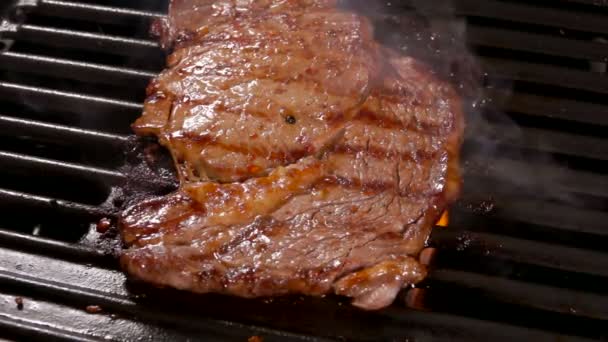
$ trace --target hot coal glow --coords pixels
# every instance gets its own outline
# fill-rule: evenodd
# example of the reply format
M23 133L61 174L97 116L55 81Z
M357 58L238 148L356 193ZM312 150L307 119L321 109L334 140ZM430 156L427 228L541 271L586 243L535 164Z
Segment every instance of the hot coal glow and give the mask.
M436 226L443 227L448 227L449 223L449 213L447 209L446 211L444 211L441 217L437 223L436 222Z

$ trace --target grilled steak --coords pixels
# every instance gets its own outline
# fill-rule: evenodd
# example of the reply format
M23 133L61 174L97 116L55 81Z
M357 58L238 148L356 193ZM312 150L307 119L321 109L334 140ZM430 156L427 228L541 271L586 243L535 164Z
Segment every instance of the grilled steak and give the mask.
M332 1L297 0L281 1L173 1L163 33L164 46L175 46L167 68L150 86L143 116L133 125L137 134L157 136L173 155L182 186L174 194L141 202L123 212L120 224L125 247L120 263L131 276L152 283L201 293L214 292L250 297L292 294L321 295L332 292L353 298L353 304L365 309L378 309L391 304L400 289L423 279L427 271L416 259L438 217L459 192L460 180L458 161L463 128L460 99L449 85L434 78L428 69L416 61L380 46L372 39L372 29L365 18L336 8Z

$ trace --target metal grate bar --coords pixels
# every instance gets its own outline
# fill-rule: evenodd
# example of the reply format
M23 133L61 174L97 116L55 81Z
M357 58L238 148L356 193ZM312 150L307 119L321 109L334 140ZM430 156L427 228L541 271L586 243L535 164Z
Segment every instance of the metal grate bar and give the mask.
M23 40L56 47L65 47L114 54L118 54L132 56L136 55L141 56L158 55L158 43L150 40L137 39L101 34L34 25L22 24L4 32L3 37L5 38Z
M507 99L505 111L513 112L536 116L567 120L577 122L596 125L608 126L608 106L586 102L566 99L520 93L509 94L496 91L488 92L489 96L498 101L502 102L502 99Z
M61 242L56 240L39 237L28 234L23 234L4 229L0 229L0 245L7 248L23 250L31 253L48 255L57 258L61 258L79 263L89 263L104 267L115 267L115 262L114 258L109 259L108 256L99 250L86 247L77 244Z
M402 327L401 329L410 329L419 325L426 325L431 327L432 333L419 336L421 342L429 339L434 340L442 337L449 341L511 341L515 340L530 341L554 341L564 338L570 341L589 341L591 340L577 337L565 336L538 330L518 327L492 322L476 320L457 315L428 312L422 315L415 311L398 309L398 308L391 307L378 314L386 321L394 321ZM495 308L487 308L490 310Z
M70 112L82 115L84 113L90 114L97 113L119 115L131 114L136 115L143 109L143 105L139 103L124 101L72 92L68 92L45 88L35 87L19 84L0 81L0 96L7 101L14 101L20 104L24 103L42 105L46 108L59 110L62 112Z
M577 3L581 4L590 5L594 7L602 8L603 7L608 7L608 1L604 0L565 0L572 3Z
M73 333L64 329L55 329L44 323L37 324L25 319L17 319L5 316L0 316L0 328L3 332L16 334L22 338L34 338L38 340L43 339L47 340L62 341L94 342L100 342L99 338L90 337L83 335ZM10 299L5 301L10 303Z
M580 171L554 165L549 165L538 162L525 162L497 157L493 158L481 155L483 167L469 167L464 169L466 177L485 178L505 184L517 191L524 187L531 189L541 196L552 198L554 194L560 194L567 198L567 193L583 194L601 197L608 197L608 177L595 173ZM522 175L521 179L513 179L513 175ZM542 194L543 190L547 194Z
M481 295L487 295L497 299L502 302L518 304L547 311L605 320L608 320L608 298L604 296L582 292L519 281L461 271L441 269L436 269L428 276L431 280L476 290ZM456 289L452 295L456 295Z
M519 263L546 267L571 272L585 273L608 278L608 255L604 253L557 245L514 238L486 233L472 232L466 232L463 238L463 232L456 229L448 229L436 229L431 238L431 244L439 249L456 250L465 255L475 256L483 259L489 255L496 258Z
M63 78L73 79L81 81L125 85L137 86L144 89L149 80L157 75L155 73L138 70L70 60L27 54L11 52L0 53L0 63L8 70L47 75Z
M608 160L608 141L604 139L570 133L566 133L542 129L527 127L518 127L499 124L493 124L488 127L487 136L473 137L471 138L482 146L490 146L497 143L510 145L522 148L588 158L602 160Z
M30 135L40 139L50 139L68 143L89 144L93 145L100 144L104 145L109 149L122 147L128 140L127 136L112 134L60 125L45 123L38 121L21 119L8 116L0 115L0 133L13 136L18 135Z
M471 26L467 31L467 40L474 45L511 49L515 50L580 59L600 61L605 61L608 57L608 44L590 41L585 41L562 38L539 34L500 29L477 27Z
M590 234L600 237L608 237L608 230L606 230L605 223L608 218L608 213L586 209L576 208L570 204L562 204L539 200L530 199L524 196L495 194L491 197L496 203L494 209L483 218L479 217L473 221L482 226L485 225L487 220L500 220L509 225L513 225L513 230L518 230L517 222L542 227L546 227L565 232ZM480 197L468 195L462 199L471 203L476 203ZM485 192L480 194L481 198L488 198L487 187ZM480 188L486 186L492 186L492 181L487 184L479 183ZM464 223L470 218L463 217ZM574 203L577 199L569 199ZM568 195L564 194L567 202ZM463 214L470 214L470 211Z
M107 212L98 207L84 204L30 194L4 189L0 189L0 199L3 203L43 209L50 209L69 214L82 216L97 217L107 215Z
M122 8L103 6L86 3L69 1L53 0L40 0L37 9L37 13L58 17L82 19L94 22L99 22L115 24L131 23L130 19L135 18L157 19L165 15L161 13Z
M495 58L483 58L482 62L489 73L495 77L542 84L551 85L573 89L577 89L604 94L608 94L608 78L604 77L600 74L541 64L499 59Z
M456 0L455 5L457 13L461 15L484 17L503 20L549 26L567 29L608 34L608 22L604 16L591 13L583 13L537 6L526 4L510 3L494 0L476 1L478 0Z
M122 183L126 177L120 172L93 167L41 158L33 157L19 154L0 151L0 167L4 167L8 169L32 172L37 173L45 173L50 172L68 176L100 181L108 185L114 185Z
M606 222L608 222L608 213L603 212L577 208L570 205L558 204L549 202L532 200L526 198L511 196L506 196L495 199L501 203L491 215L491 217L545 226L575 232L592 234L607 237L608 235L608 229L606 229Z

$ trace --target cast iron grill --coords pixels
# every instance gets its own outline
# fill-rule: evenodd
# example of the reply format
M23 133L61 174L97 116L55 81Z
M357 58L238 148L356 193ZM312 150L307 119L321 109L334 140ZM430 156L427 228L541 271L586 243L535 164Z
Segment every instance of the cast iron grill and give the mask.
M0 126L0 337L18 340L49 338L60 340L244 340L256 334L269 341L342 339L347 340L563 340L608 339L608 143L605 132L608 125L608 7L605 2L593 0L536 1L458 0L453 8L457 15L467 18L467 40L492 78L505 81L506 86L487 89L494 102L504 102L505 113L481 112L483 134L469 134L465 146L465 191L459 204L451 211L449 228L435 228L430 244L437 248L435 267L426 284L381 312L364 313L333 299L289 299L266 302L219 296L193 296L166 290L141 292L127 284L113 257L104 255L91 242L97 238L93 223L106 214L105 203L114 187L126 177L120 171L131 122L141 113L145 84L163 67L163 54L147 34L149 25L167 6L160 1L62 0L21 0L0 4ZM100 305L103 314L89 314L84 310L89 305ZM392 3L396 11L407 11L409 6ZM14 301L23 296L21 311ZM431 7L442 9L437 0Z

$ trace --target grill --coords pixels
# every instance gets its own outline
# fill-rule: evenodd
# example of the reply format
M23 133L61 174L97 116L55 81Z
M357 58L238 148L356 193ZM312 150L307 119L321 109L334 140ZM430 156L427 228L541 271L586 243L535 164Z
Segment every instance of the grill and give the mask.
M147 33L152 20L163 15L166 4L161 1L61 0L22 0L2 2L0 9L0 102L0 337L17 340L42 339L87 341L106 340L246 340L251 336L262 336L267 341L312 340L389 340L394 341L443 340L608 340L608 141L605 134L608 124L608 2L595 0L539 0L532 3L513 0L457 0L450 9L466 20L467 41L492 80L487 89L491 102L502 104L500 113L488 108L479 113L464 145L465 194L451 211L449 228L435 228L429 244L435 248L434 268L425 284L404 294L391 308L378 312L361 312L335 299L290 298L271 300L248 300L214 295L196 296L169 290L143 289L126 281L114 258L100 248L94 222L107 215L113 188L127 177L120 171L129 139L129 125L141 112L145 85L163 66L163 54ZM96 315L84 310L92 304L104 310ZM407 11L409 6L393 3L394 11ZM437 0L429 8L442 9Z

